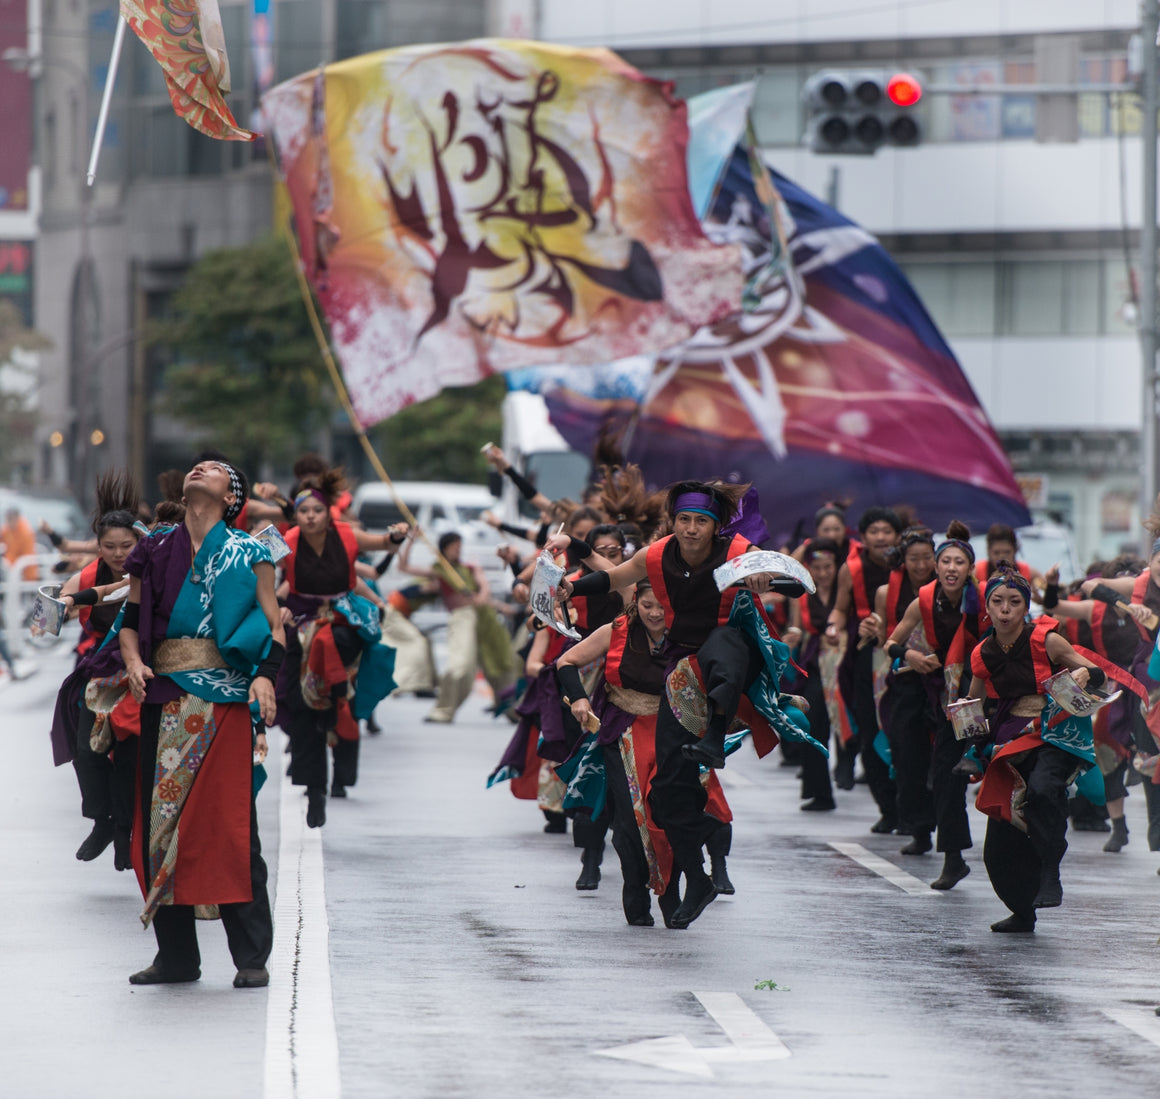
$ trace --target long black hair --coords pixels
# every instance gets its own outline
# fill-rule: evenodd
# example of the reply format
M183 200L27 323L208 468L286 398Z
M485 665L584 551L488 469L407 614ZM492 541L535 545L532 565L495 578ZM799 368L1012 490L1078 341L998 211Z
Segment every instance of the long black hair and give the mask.
M99 477L96 488L96 506L91 519L92 528L98 540L110 529L133 529L141 499L141 493L135 479L128 470L119 469L107 471Z

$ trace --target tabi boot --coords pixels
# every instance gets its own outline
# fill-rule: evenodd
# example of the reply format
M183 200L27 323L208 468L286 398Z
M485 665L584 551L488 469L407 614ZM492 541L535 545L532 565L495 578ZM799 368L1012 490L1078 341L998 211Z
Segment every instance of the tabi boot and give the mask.
M134 985L148 985L178 983L189 983L200 979L200 969L195 969L185 974L171 974L163 970L154 963L139 972L130 975L129 982Z
M910 843L900 849L900 853L904 855L917 856L928 853L932 848L932 842L930 832L914 832Z
M722 769L725 765L725 756L724 745L727 723L724 715L713 713L709 720L705 735L694 743L681 745L681 753L687 759L712 769Z
M835 801L831 798L826 798L816 797L802 803L799 807L801 811L814 812L826 812L835 810L837 807Z
M833 775L835 783L839 789L846 791L853 790L855 785L854 771L855 765L855 754L840 751Z
M261 988L269 985L269 974L266 967L241 969L237 971L233 981L233 988Z
M897 818L892 815L887 815L883 814L870 828L870 832L874 834L892 834L895 830L897 826Z
M1103 851L1115 853L1121 851L1129 842L1128 828L1124 817L1112 818L1112 833L1103 847Z
M600 866L602 859L604 845L602 844L598 847L587 847L583 849L582 862L582 870L575 884L576 889L582 891L590 891L598 889L601 876Z
M308 801L308 807L306 817L306 823L309 828L320 828L326 823L326 791L324 787L308 787L307 791Z
M99 857L113 841L114 835L114 825L111 817L97 819L94 823L91 832L76 851L76 858L80 861L92 861Z
M131 837L129 831L123 828L115 828L113 841L114 855L114 866L117 871L123 871L131 868Z
M734 895L736 890L728 876L726 858L731 848L732 829L730 824L725 824L710 837L705 846L710 858L710 877L718 894Z
M946 852L944 859L944 864L941 874L935 881L931 883L930 888L942 891L949 890L970 873L970 868L962 858L961 852Z
M547 822L542 830L549 834L563 834L567 832L567 818L564 813L545 809L542 812Z
M1036 920L1034 912L1027 916L1015 913L989 926L992 932L1003 933L1027 933L1034 932Z
M1033 902L1033 909L1060 907L1062 903L1063 894L1061 882L1059 876L1058 867L1043 870L1040 887Z
M685 929L700 916L706 907L716 898L717 892L710 877L704 873L703 868L697 867L692 874L685 872L686 884L685 895L674 912L668 924L672 929Z
M622 905L626 921L631 926L654 926L654 920L650 910L651 904L649 891L647 886L625 883L622 888Z
M335 798L347 798L347 787L337 783L332 783L330 794L330 797Z
M658 906L661 910L662 918L666 928L673 929L672 919L681 902L680 891L681 874L674 866L671 876L670 881L665 891L658 899Z

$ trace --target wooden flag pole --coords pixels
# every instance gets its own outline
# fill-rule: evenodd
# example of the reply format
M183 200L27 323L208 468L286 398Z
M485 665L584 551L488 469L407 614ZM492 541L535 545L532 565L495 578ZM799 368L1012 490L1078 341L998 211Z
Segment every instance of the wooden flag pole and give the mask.
M433 552L450 585L461 591L467 591L467 584L459 573L446 559L424 529L419 526L417 520L399 494L369 439L352 403L321 323L305 273L304 266L293 231L287 218L277 218L277 229L289 247L301 294L320 352L337 395L362 447L379 479L388 486L396 503L407 522L419 532L419 536Z
M127 24L123 14L118 18L108 71L103 92L87 173L87 186L92 187L95 180L99 158L106 128L108 116Z

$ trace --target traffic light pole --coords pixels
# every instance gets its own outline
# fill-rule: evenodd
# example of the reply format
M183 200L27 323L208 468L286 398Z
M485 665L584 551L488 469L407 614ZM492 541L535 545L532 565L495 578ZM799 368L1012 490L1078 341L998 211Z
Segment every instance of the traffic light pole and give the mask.
M1160 28L1160 0L1142 0L1142 40L1144 45L1142 75L1142 134L1143 190L1141 237L1139 334L1141 349L1141 383L1142 403L1140 445L1141 474L1140 497L1141 519L1150 515L1157 493L1157 390L1156 363L1157 341L1157 116L1159 112L1157 38Z

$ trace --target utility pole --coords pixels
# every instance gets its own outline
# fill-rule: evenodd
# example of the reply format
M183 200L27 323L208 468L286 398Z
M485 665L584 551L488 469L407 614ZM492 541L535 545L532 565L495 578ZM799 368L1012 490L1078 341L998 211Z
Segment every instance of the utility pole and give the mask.
M1141 471L1140 507L1142 519L1150 514L1157 491L1157 415L1156 357L1157 347L1157 117L1159 109L1157 39L1160 28L1160 0L1142 0L1142 132L1143 194L1141 236L1141 253L1140 320L1142 413L1140 443Z

